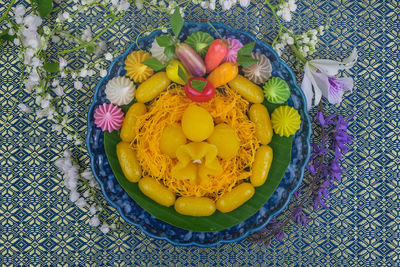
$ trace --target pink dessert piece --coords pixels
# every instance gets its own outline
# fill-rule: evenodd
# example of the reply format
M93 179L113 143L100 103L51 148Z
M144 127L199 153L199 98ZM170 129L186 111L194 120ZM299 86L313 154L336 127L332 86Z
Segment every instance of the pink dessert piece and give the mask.
M102 129L102 131L106 131L106 130L111 133L111 132L115 130L119 130L121 128L124 118L124 114L121 109L116 106L112 104L107 104L105 103L99 106L98 106L94 113L95 123L96 126Z
M236 62L237 56L237 54L239 50L243 45L239 40L231 38L228 38L224 40L232 47L230 48L228 48L228 52L225 57L223 61L224 62Z

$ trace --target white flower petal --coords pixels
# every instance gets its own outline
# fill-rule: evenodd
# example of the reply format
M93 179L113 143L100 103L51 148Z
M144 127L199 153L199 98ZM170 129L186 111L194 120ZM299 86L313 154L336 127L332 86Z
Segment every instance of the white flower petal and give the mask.
M339 73L338 72L339 70L348 69L354 66L355 62L356 62L358 57L356 48L354 48L350 56L341 62L333 60L323 59L312 60L308 62L312 65L312 66L329 76L334 76Z
M311 77L312 79L312 74L311 74L308 62L307 61L304 71L305 71L301 86L301 88L305 96L307 104L307 110L310 110L312 105L313 95L314 95L312 86Z
M325 95L326 92L329 92L329 86L330 88L329 80L327 75L322 73L314 73L316 72L312 73L313 78L312 80L314 89L315 93L315 99L314 104L317 105L320 101L323 94L326 98L327 96L327 94ZM317 90L314 88L318 88L318 90Z

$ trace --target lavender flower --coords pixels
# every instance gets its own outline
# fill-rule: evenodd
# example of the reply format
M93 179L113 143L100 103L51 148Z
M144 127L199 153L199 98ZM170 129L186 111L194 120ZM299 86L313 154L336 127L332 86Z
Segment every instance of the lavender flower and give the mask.
M326 200L329 200L329 191L334 185L334 180L339 181L343 171L340 166L340 160L348 150L347 146L354 138L347 134L348 126L348 121L352 116L346 119L341 115L331 115L326 118L321 110L316 115L317 121L321 129L321 138L319 142L312 143L312 152L308 163L306 167L310 175L308 180L306 180L304 185L294 193L294 197L290 206L292 212L287 212L280 217L287 217L281 220L272 219L264 229L251 236L251 238L261 244L261 243L269 247L272 237L281 242L285 237L284 231L287 224L293 222L304 227L312 220L304 211L305 204L310 204L315 211L321 208L327 209Z

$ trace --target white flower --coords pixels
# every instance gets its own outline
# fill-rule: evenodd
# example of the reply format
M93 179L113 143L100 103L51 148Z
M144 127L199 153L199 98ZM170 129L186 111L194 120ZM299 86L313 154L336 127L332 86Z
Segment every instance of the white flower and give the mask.
M15 16L20 17L22 17L26 12L26 10L24 6L20 4L19 4L15 7L14 14L15 12Z
M283 20L287 21L287 22L291 21L292 17L291 12L293 12L297 9L297 5L296 5L294 0L290 0L289 2L284 2L279 5L279 8L276 13L279 16L283 18Z
M32 58L31 66L34 68L40 67L44 65L43 64L39 58L35 57Z
M89 197L90 193L89 190L86 190L83 194L84 199L85 198Z
M78 81L75 81L74 84L74 88L78 90L82 89L82 82Z
M68 12L64 12L62 15L64 20L68 20L70 18L70 14Z
M75 144L74 142L75 146L78 146L82 144L82 142L78 135L75 135Z
M352 78L338 78L334 76L338 74L339 70L349 69L349 68L353 67L357 60L357 51L355 47L350 56L341 62L333 60L323 59L312 60L307 62L304 69L304 77L301 86L307 101L307 109L309 110L313 105L317 105L323 95L331 104L337 104L341 102L343 95L345 91L351 91L353 87L353 82ZM312 102L314 97L314 103Z
M92 40L92 33L90 28L86 28L82 33L82 36L81 37L83 41L88 42Z
M60 69L64 69L68 64L67 60L63 59L65 58L60 57L59 60Z
M55 94L58 96L62 96L64 93L63 88L61 86L57 86L54 90Z
M71 107L69 105L65 105L67 106L64 106L63 110L65 113L69 113L71 111Z
M141 0L137 0L135 1L136 5L136 8L139 10L143 9L143 1Z
M220 4L221 4L223 10L227 10L231 8L232 6L232 2L229 0L220 0Z
M64 158L69 159L71 158L72 154L69 150L65 150L63 154Z
M24 18L24 24L27 28L31 30L35 30L36 31L38 27L42 24L42 19L38 16L31 14L30 14Z
M21 45L20 44L20 40L17 38L16 37L13 41L13 43L17 46Z
M65 163L65 159L64 158L60 158L56 160L54 164L55 164L55 166L61 170L65 169L64 168Z
M95 206L91 206L89 209L89 212L92 214L90 215L95 215L97 212L97 210Z
M83 78L87 76L88 74L88 72L86 68L85 68L81 70L79 76Z
M215 7L215 2L210 2L209 7L211 10L215 10L216 6Z
M283 9L282 16L282 17L285 21L290 22L292 18L291 14L289 10L285 9L284 11Z
M55 87L58 86L60 81L56 79L54 79L51 84L53 86L51 87Z
M286 44L290 45L294 44L294 40L288 33L284 33L281 38L283 43Z
M105 59L109 61L113 60L113 55L111 53L107 52L105 55Z
M31 109L24 104L23 103L19 103L18 106L21 110L22 111L26 113L31 113Z
M125 1L121 1L118 8L119 10L124 11L128 9L129 9L130 5L129 3Z
M71 202L75 202L79 199L80 195L79 194L76 190L72 190L70 193L70 200Z
M94 227L96 227L100 225L100 221L98 217L96 216L94 216L90 219L89 224L90 225Z
M61 38L60 40L60 37L54 34L54 35L51 36L51 38L52 42L56 43L60 42Z
M107 74L107 70L101 69L100 71L100 75L101 77L105 77Z
M107 234L110 230L109 226L105 223L104 222L100 228L101 231L105 234Z
M80 208L82 208L87 204L85 199L81 197L81 198L78 199L76 203L76 205Z
M84 172L81 173L81 176L87 180L89 180L93 179L93 175L90 169L85 169Z
M59 124L53 124L52 126L52 130L57 132L61 132L62 128L63 127Z
M34 70L32 70L31 74L30 74L28 79L29 81L30 82L35 85L39 83L40 79L38 74L35 68Z
M91 179L89 182L89 185L92 187L98 187L98 183L95 179Z
M200 3L200 6L204 9L208 8L209 6L209 2L204 1Z
M240 6L244 7L248 7L250 4L250 0L239 0Z

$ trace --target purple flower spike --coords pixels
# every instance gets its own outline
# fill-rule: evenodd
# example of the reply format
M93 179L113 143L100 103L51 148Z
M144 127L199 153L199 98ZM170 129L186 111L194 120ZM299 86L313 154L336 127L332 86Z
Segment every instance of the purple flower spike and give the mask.
M279 231L275 236L278 241L281 242L282 242L285 237L285 235L283 231Z
M322 127L326 127L327 125L327 123L326 122L322 111L321 111L317 113L317 118L319 122Z

